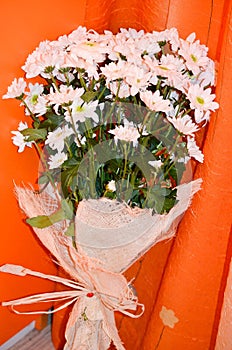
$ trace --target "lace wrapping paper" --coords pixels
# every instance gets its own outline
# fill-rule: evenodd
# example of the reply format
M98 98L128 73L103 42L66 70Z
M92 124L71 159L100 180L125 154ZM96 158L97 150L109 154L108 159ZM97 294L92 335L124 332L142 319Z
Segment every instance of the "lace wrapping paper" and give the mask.
M55 312L73 303L73 307L68 320L65 333L66 343L64 350L107 350L112 341L117 349L121 350L125 349L118 334L113 312L117 311L134 318L140 317L144 311L144 306L140 304L122 273L156 243L174 236L179 222L182 216L191 203L193 195L201 188L201 179L177 186L177 204L165 215L153 215L151 210L130 209L126 204L104 199L83 201L79 204L75 219L75 226L76 234L75 238L76 248L74 248L72 239L64 235L67 224L66 220L43 229L34 228L34 232L41 242L51 253L70 277L70 279L65 279L57 276L47 275L15 265L7 264L0 267L1 272L12 273L22 276L29 274L42 278L53 280L70 288L60 292L45 293L2 303L3 306L11 306L16 313L22 313L14 309L15 306L29 304L40 301L62 301L62 305L52 312ZM19 205L28 217L33 217L39 215L50 215L58 208L59 203L56 198L44 192L37 194L31 189L16 186L15 189ZM51 311L43 311L48 314Z
M155 244L166 239L171 238L175 235L177 227L184 213L191 203L193 195L200 189L201 179L177 186L177 204L170 210L168 214L159 215L159 214L152 215L152 210L135 208L135 210L122 203L105 199L83 201L79 203L75 221L76 231L76 242L85 252L88 256L96 258L103 262L108 270L119 272L123 272L129 267Z

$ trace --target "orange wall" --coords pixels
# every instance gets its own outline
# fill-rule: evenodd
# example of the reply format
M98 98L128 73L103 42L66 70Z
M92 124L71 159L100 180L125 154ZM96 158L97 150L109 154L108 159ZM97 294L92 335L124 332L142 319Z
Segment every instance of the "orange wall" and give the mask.
M13 193L13 180L18 184L22 183L34 183L37 176L37 159L33 151L29 149L22 154L17 153L17 148L11 142L10 130L16 130L20 120L25 120L23 110L19 108L17 101L11 100L4 100L0 99L0 113L1 117L0 140L0 162L1 166L0 177L0 213L1 217L0 252L0 265L7 263L20 264L29 268L49 273L56 272L46 252L38 243L30 230L22 221L23 216L19 209ZM41 0L37 3L29 1L11 0L1 1L0 10L0 40L1 44L0 67L0 97L6 92L8 86L14 78L22 76L23 72L20 68L28 55L37 45L42 40L55 38L59 35L70 31L83 22L85 1L53 1ZM53 288L53 284L39 279L27 277L23 278L1 273L0 278L0 301L8 300L43 291L48 291ZM16 315L0 305L0 345L33 320L36 316L28 316Z
M168 260L156 303L150 318L149 324L143 344L142 349L150 349L158 343L163 327L159 314L163 305L174 311L179 320L174 329L166 327L159 345L158 350L168 350L172 348L191 350L214 350L223 298L225 283L228 272L228 265L231 259L232 190L231 162L232 152L231 146L232 134L231 104L230 87L232 82L231 37L232 39L231 22L232 1L228 0L223 2L215 1L211 9L206 7L206 1L195 1L196 5L195 9L191 2L182 7L184 11L188 6L188 13L192 8L190 22L195 21L200 36L205 33L211 53L218 62L218 78L216 92L220 108L218 112L212 117L204 143L205 163L197 167L196 176L203 178L202 190L195 197L192 205L181 224L170 255ZM197 19L197 5L201 15L199 26ZM188 23L183 22L186 28ZM185 12L181 12L183 17ZM187 13L184 18L188 18Z

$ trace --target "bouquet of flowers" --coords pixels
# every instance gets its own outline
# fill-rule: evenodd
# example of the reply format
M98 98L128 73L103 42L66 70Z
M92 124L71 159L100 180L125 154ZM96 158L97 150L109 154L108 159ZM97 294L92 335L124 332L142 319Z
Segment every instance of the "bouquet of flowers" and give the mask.
M13 131L13 142L21 153L27 147L34 147L38 153L41 163L38 180L39 187L36 193L27 189L16 188L20 205L29 217L26 222L34 228L36 233L78 284L78 295L74 301L78 300L77 315L86 315L84 321L79 317L78 336L74 335L74 315L70 318L65 349L76 349L85 338L85 349L107 349L111 339L119 350L123 347L115 329L108 325L113 322L109 311L119 310L125 313L136 308L137 300L120 273L156 242L174 235L175 229L170 230L174 220L179 218L189 206L193 194L200 189L198 180L183 184L183 175L191 159L202 163L204 158L194 136L210 120L210 113L219 107L214 95L215 73L214 63L207 55L208 49L197 40L194 32L185 39L180 38L175 28L158 32L146 33L132 29L122 29L116 35L106 30L103 35L80 26L70 34L61 36L56 41L43 41L28 57L23 67L25 78L14 79L3 98L16 98L24 109L27 121L21 121L17 131ZM95 299L95 307L79 300L84 291L85 295L100 293L104 308L97 312L100 298ZM114 280L115 291L100 287L99 281L106 278ZM62 249L71 249L74 258L69 261L66 253L61 254ZM117 256L125 244L129 244L121 261ZM88 281L91 269L98 278L98 282ZM60 252L47 240L60 241ZM89 262L88 272L81 266L81 258ZM90 336L98 330L100 320L102 332L100 337ZM118 298L117 287L127 289ZM50 232L50 238L46 238L40 233L44 230ZM120 235L122 224L127 226L126 233ZM86 320L92 320L88 329ZM154 236L154 226L159 228ZM146 236L141 236L141 232L146 232Z

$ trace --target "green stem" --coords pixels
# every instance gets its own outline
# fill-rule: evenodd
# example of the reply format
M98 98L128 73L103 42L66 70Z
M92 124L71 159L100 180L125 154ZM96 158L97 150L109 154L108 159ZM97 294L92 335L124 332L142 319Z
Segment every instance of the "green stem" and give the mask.
M152 111L149 110L145 116L141 127L140 130L140 134L142 135L145 125L149 117L152 112Z
M134 189L134 187L135 181L137 177L139 170L139 169L137 166L136 168L131 175L131 184Z
M20 99L25 107L29 113L31 118L32 118L33 121L36 121L37 119L33 112L32 112L23 98Z
M182 105L183 107L186 102L186 100L182 101L178 106L178 108L175 116L179 116L178 115L180 112L182 107ZM192 109L188 110L191 111L191 110Z
M64 141L65 144L70 157L74 156L73 155L70 147L66 139Z
M166 175L167 176L168 175L170 171L177 162L175 161L173 161L173 162L170 166L166 171L163 176L165 180Z
M166 130L168 127L168 134L170 132L169 129L171 130L174 128L172 127L171 129L169 125L168 125L169 124L165 125L159 128L160 129L151 130L150 132L153 136L156 135L158 134L156 133Z
M55 78L51 72L50 74L50 78L52 81L57 91L59 91L59 86L58 88L57 82Z
M133 96L132 100L133 98L133 102L136 106L138 103L136 97L137 96Z
M191 112L191 109L187 109L189 110L185 111L185 113L183 113L182 117L186 115L190 112Z
M99 102L102 96L103 96L106 89L106 87L105 85L98 97Z
M169 152L170 155L173 151L174 154L177 145L181 136L179 135L176 139L174 144ZM171 165L166 171L162 177L164 180L165 178L169 172L176 163L176 161L173 161L173 163ZM170 157L168 155L167 160L166 158L163 164L165 166L168 161L169 161Z
M159 90L161 85L161 79L159 79L156 86L156 90Z
M94 174L95 175L94 159L94 154L92 146L89 151L90 153L90 174ZM94 181L93 180L92 182L93 178L95 179L95 177L90 176L90 181L89 185L90 189L90 194L91 198L95 198L94 193L95 195L96 190Z
M108 113L107 111L106 121L106 125L108 121L109 118L109 128L112 129L112 124L113 126L112 119L112 113L115 107L115 103L112 103L110 109Z
M86 85L85 80L84 80L81 72L79 70L79 78L81 85L85 90L86 91L88 91L88 89Z
M118 97L121 86L121 82L122 81L118 80L118 84L119 82L118 86L115 98L115 101L118 101L119 99L119 95Z
M88 120L85 120L85 124L87 135L88 138L92 138L92 137L90 133L91 127L92 126L88 125Z
M70 86L70 81L68 75L68 73L65 73L64 75L66 80L67 86Z
M40 158L44 168L46 172L46 174L54 190L54 193L58 202L60 201L60 197L56 186L53 178L47 164L46 160L45 160L43 152L36 142L33 143Z
M127 155L127 145L125 144L123 145L124 153L124 166L122 178L125 178L126 174L127 164L128 153Z
M163 98L166 99L168 92L168 87L167 84L163 90Z
M81 149L81 154L83 155L82 147L81 142L81 141L77 132L76 129L74 121L72 114L72 113L69 107L68 106L68 111L70 116L72 129L73 129L75 136L78 142Z

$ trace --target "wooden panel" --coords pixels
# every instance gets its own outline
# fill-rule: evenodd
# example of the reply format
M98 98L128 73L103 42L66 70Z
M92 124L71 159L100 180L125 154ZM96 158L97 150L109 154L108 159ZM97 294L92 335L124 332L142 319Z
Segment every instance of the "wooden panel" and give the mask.
M50 326L47 326L43 331L39 331L35 329L9 349L10 350L53 350L55 349L52 343L51 338Z

